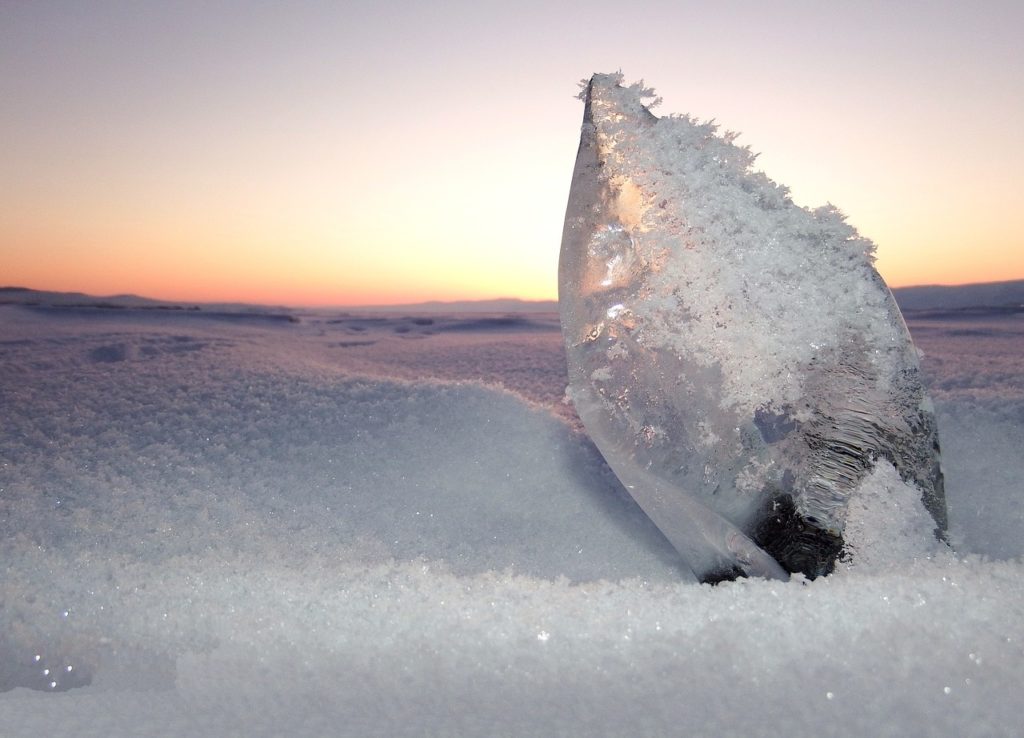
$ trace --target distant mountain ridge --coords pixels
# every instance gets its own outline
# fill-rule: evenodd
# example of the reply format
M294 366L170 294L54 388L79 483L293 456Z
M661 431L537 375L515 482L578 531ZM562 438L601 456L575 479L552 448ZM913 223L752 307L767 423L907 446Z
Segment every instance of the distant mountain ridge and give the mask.
M1007 281L950 286L934 285L915 286L893 289L893 294L902 310L912 311L921 310L955 310L971 308L1003 308L1024 306L1024 280Z
M110 296L96 296L78 292L61 292L36 290L29 288L14 286L1 286L0 291L0 304L43 304L56 306L61 305L85 305L100 306L104 305L126 307L158 306L163 305L171 306L177 304L126 294Z
M0 286L0 305L7 304L40 305L58 307L71 307L121 309L198 310L207 311L247 313L274 311L288 311L287 307L242 303L217 303L179 302L154 299L131 294L123 294L108 296L98 296L77 292L67 292L45 291L15 286Z
M15 304L102 308L187 309L209 311L234 312L284 311L288 310L305 311L313 308L245 303L216 303L163 301L130 294L107 296L98 296L77 292L65 292L45 291L16 286L0 286L0 304ZM355 306L335 306L322 309L329 310L365 312L500 313L543 313L558 312L557 300L529 301L516 298L499 298L486 300L466 301L433 301L406 304Z
M898 288L891 290L903 311L958 310L984 308L1024 309L1024 279L952 286L927 285ZM0 304L27 304L72 307L218 311L244 313L293 310L302 311L307 309L237 303L188 303L164 301L128 294L109 296L94 296L83 293L41 291L22 287L0 287ZM556 300L531 301L514 298L494 299L466 301L433 301L405 304L326 308L341 311L390 313L395 312L418 313L550 313L559 310Z

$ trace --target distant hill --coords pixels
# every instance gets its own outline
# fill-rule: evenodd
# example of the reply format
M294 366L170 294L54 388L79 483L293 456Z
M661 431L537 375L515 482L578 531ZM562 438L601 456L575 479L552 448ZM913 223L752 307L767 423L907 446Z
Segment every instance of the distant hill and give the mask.
M188 310L198 311L226 313L265 313L269 311L287 311L285 307L236 303L192 303L157 300L130 294L107 296L96 296L83 293L45 291L13 286L0 287L0 305L5 304L39 305L43 306L119 309Z
M133 295L96 296L75 292L59 292L35 290L21 287L8 286L0 288L0 304L31 304L57 306L124 307L150 307L167 306L182 307L179 304L154 300Z
M185 303L157 300L129 294L109 296L98 296L75 292L53 292L14 286L0 287L0 304L14 304L71 307L112 308L185 309L224 312L245 312L286 311L288 307L247 304L243 303ZM359 306L355 307L339 306L338 310L369 312L491 313L529 313L558 312L557 301L527 301L514 298L500 298L490 300L445 302L437 301L410 304Z
M902 310L912 311L919 310L956 310L970 308L1003 308L1024 306L1024 280L1009 281L951 286L934 285L905 287L892 290L895 297Z

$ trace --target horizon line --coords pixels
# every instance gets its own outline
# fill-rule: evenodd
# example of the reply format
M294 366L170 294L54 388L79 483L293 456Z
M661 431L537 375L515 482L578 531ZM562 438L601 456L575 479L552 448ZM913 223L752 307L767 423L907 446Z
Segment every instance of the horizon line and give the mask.
M371 309L402 308L429 305L443 305L501 303L519 303L529 305L549 303L558 304L558 297L536 299L506 296L466 299L430 299L411 302L349 303L260 302L256 301L225 299L185 300L156 297L128 292L109 294L97 294L75 290L49 290L17 285L0 285L0 292L26 292L70 296L79 295L94 300L132 299L174 305L219 306L231 305L238 306L295 308L302 309ZM1024 277L1010 279L949 284L939 283L915 284L889 287L890 291L938 288L956 288L1024 282Z

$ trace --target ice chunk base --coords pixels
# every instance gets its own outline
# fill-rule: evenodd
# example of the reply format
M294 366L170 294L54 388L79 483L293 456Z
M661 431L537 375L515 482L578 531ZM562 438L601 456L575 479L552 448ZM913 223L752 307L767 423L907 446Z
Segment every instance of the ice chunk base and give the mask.
M884 458L898 473L893 484L910 486L934 521L934 536L944 535L946 516L935 419L921 382L917 356L899 309L873 265L873 247L830 206L811 211L793 204L786 189L751 168L755 156L711 125L684 117L656 117L643 102L654 95L640 84L624 85L621 74L595 74L580 95L586 102L580 144L569 197L559 263L559 302L570 376L569 392L583 424L616 475L703 582L749 575L783 578L796 571L812 577L830 573L839 557L855 555L843 542L848 510L866 478Z

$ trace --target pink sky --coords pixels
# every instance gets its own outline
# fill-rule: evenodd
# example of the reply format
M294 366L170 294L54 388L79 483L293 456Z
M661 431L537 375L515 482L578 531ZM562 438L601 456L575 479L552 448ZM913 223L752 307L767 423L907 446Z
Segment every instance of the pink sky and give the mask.
M836 204L862 233L878 242L878 267L892 286L1024 278L1024 95L1024 47L1018 42L1024 11L1020 3L754 3L486 3L131 4L3 3L0 22L0 283L102 294L133 292L166 299L235 300L299 304L357 304L496 297L554 298L561 226L582 116L574 82L596 71L623 70L628 80L644 77L665 99L658 113L689 113L743 133L738 141L760 152L759 165L804 205Z

